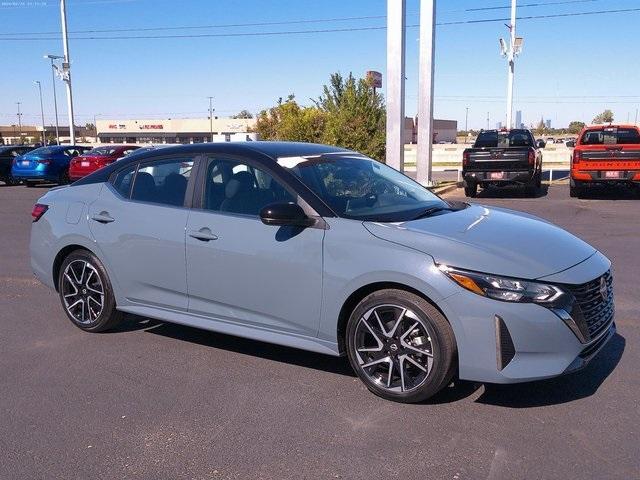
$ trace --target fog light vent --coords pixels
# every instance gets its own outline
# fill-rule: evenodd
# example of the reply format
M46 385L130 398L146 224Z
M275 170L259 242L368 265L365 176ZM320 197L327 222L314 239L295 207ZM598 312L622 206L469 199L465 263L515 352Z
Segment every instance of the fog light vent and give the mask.
M497 359L497 366L499 371L503 370L508 365L515 355L515 348L510 334L503 319L495 314L496 345Z

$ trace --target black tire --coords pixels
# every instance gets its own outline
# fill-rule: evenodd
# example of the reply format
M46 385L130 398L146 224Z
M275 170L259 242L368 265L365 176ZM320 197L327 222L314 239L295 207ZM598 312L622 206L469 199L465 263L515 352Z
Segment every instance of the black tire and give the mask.
M370 391L383 398L403 403L413 403L423 401L433 396L450 383L457 366L457 349L454 334L449 323L438 309L421 297L407 291L394 289L385 289L373 293L364 298L354 309L347 324L345 343L350 364L356 373ZM357 347L357 343L361 343L364 330L361 321L365 322L365 315L374 316L380 309L407 309L397 318L404 318L405 323L391 330L392 337L384 337L384 342L388 342L388 347L381 347L377 352L369 352ZM424 348L426 354L428 349L432 354L430 368L423 369L424 377L411 386L408 372L413 369L420 378L423 374L406 360L407 352L415 361L428 360L427 356L420 353L416 355L415 348L408 350L399 338L409 338L409 342L421 340L416 346L423 347L425 338L430 346ZM388 355L388 361L395 365L394 381L389 380L391 385L401 382L393 388L388 388L379 381L373 379L376 369L385 372L389 363L379 363L375 366L365 367L370 358L365 358L360 355ZM413 337L420 329L425 333L420 338ZM400 377L399 368L404 364L404 376ZM385 325L393 325L394 319ZM380 329L384 336L389 334ZM405 377L408 381L405 389ZM373 331L369 329L374 340Z
M475 198L477 195L478 188L478 184L475 182L465 182L464 190L465 192L465 196L471 198Z
M6 176L8 177L3 177L1 180L8 186L15 186L21 183L20 182L20 181L16 179L11 175Z
M57 281L60 300L64 311L71 322L79 328L89 332L100 332L109 330L114 328L122 321L123 313L116 310L115 296L106 270L98 258L92 253L86 250L75 250L64 259L60 268ZM86 303L81 303L82 313L78 311L79 305L72 308L68 306L80 298L86 298ZM98 298L102 301L102 307L97 315L95 305ZM70 287L73 282L72 288L79 294L71 297ZM100 282L100 288L96 288L95 275L97 275ZM85 305L94 305L94 309L90 312L88 306L86 311ZM86 264L85 270L80 270L82 263ZM102 291L102 299L95 291ZM91 319L91 312L95 314L95 318ZM93 303L88 297L93 297ZM71 270L66 270L71 265ZM74 282L79 278L80 282Z
M580 198L583 192L583 188L579 182L572 179L570 180L569 193L569 194L571 198Z
M31 188L35 187L36 183L36 182L29 181L25 181L25 183L26 187Z
M71 183L71 181L69 175L69 170L68 168L59 173L58 184L61 185L66 185L70 183Z
M540 169L536 175L536 187L539 191L542 187L542 172Z

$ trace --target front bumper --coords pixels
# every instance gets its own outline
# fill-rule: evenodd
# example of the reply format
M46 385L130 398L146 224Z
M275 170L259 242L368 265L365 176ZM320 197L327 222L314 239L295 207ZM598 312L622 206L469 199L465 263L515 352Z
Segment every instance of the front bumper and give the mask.
M463 171L463 177L466 183L470 183L471 182L481 184L491 183L492 184L514 184L512 183L523 184L530 183L533 178L534 172L530 171L502 171L498 172L488 171ZM492 178L493 173L502 173L502 178Z
M599 335L584 344L559 315L541 305L500 302L462 290L440 302L443 311L452 324L458 346L459 373L460 379L491 383L516 383L550 378L582 368L605 346L615 333L613 317ZM608 260L600 254L596 254L583 262L563 272L561 280L549 276L550 282L581 284L604 274L610 267Z

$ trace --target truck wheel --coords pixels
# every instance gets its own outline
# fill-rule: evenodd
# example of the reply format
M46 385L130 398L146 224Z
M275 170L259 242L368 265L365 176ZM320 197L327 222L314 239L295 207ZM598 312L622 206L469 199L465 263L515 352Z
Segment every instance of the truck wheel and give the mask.
M474 198L477 196L478 184L475 182L466 182L465 185L464 189L465 193L465 196L470 198Z
M537 189L541 189L542 187L542 172L540 169L536 175L536 187Z
M571 198L580 198L583 189L579 182L574 180L570 180L570 182L569 193Z

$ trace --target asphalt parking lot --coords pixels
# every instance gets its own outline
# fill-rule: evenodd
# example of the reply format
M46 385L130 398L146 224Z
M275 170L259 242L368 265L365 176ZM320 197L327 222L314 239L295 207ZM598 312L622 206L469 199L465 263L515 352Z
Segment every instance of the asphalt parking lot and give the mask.
M117 333L87 334L74 327L63 314L56 293L39 284L31 275L28 252L31 206L46 188L0 187L0 471L1 478L196 478L278 479L282 478L551 479L596 478L623 479L640 478L640 343L638 282L640 266L640 201L628 193L597 192L588 199L569 199L567 185L552 185L536 198L527 198L512 189L482 192L476 202L528 211L558 224L586 240L610 257L614 265L618 334L585 371L550 381L499 387L459 382L427 403L416 405L395 404L372 396L350 370L345 360L132 317ZM462 199L459 189L446 197Z

